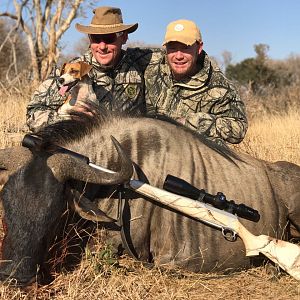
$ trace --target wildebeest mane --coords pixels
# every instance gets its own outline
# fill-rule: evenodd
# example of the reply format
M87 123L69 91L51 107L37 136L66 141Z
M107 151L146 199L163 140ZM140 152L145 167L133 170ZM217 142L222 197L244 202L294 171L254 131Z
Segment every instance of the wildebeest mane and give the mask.
M57 145L63 145L74 141L78 141L85 136L92 132L95 127L99 127L116 114L105 109L100 107L95 107L95 105L91 105L89 110L94 116L84 113L80 112L74 112L70 113L70 119L60 121L56 123L47 126L42 129L35 134L43 140L44 145L56 144Z
M97 106L90 102L89 106L93 116L80 112L72 112L70 119L61 121L47 126L35 134L43 140L43 144L42 148L47 149L49 145L58 145L62 146L71 142L78 141L85 136L91 133L96 128L100 128L105 125L111 123L115 119L127 119L133 117L137 117L136 115L125 112L108 111L108 110L102 107ZM160 115L150 115L142 118L155 119L175 125L188 133L193 135L204 144L214 151L220 154L227 159L234 163L233 159L242 160L239 156L228 147L219 145L209 140L204 136L195 131L190 129L185 126L166 116Z
M187 127L173 119L169 117L164 115L156 114L157 115L152 115L146 116L149 118L156 119L170 123L175 125L185 131L188 132L193 135L198 139L204 144L216 152L217 152L229 160L233 162L235 162L231 159L234 158L240 161L241 161L241 158L227 146L222 146L208 139L206 136L199 133L198 132Z

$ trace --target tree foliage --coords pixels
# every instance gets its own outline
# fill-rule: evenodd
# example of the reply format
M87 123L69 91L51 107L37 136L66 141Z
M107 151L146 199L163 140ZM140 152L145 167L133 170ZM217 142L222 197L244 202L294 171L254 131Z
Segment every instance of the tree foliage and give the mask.
M25 69L26 71L29 61L29 51L23 34L18 30L14 30L8 35L12 28L12 24L7 24L0 20L0 80L3 85L5 81L13 84L23 72Z
M226 75L228 78L236 81L240 84L249 86L250 85L253 91L257 92L261 91L265 87L271 86L277 88L281 80L280 79L279 75L274 68L272 68L268 62L268 58L267 51L269 50L269 46L265 44L258 44L254 46L256 54L256 58L248 58L234 65L233 64L229 64L226 69Z

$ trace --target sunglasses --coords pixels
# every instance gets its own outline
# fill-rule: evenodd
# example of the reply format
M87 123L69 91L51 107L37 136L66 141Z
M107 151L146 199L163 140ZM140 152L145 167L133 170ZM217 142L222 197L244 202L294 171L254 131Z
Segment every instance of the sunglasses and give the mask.
M91 44L92 43L97 43L104 42L106 44L111 44L115 42L119 37L123 35L123 32L117 32L119 33L105 34L90 34L89 36Z

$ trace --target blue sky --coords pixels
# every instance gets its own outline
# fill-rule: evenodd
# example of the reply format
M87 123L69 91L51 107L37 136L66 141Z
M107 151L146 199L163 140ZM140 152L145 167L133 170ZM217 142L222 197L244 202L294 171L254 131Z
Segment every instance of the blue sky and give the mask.
M284 59L293 54L300 55L300 0L205 0L152 0L144 1L140 0L98 1L98 6L114 6L122 8L124 23L129 24L139 22L139 29L129 36L131 41L136 40L151 44L161 44L167 24L174 20L183 18L195 21L201 30L204 43L204 49L212 56L219 58L224 50L231 51L234 63L255 55L253 44L264 43L270 45L269 56L275 59ZM76 22L86 25L90 23L92 14L86 11L87 19L77 19L72 23L71 27L65 34L64 41L72 42L82 35L73 28Z
M195 21L201 30L204 43L204 48L210 55L220 59L223 51L231 51L234 63L255 55L253 44L264 43L270 45L269 56L274 59L284 59L293 54L300 55L300 0L184 0L103 0L97 1L97 6L114 6L122 8L124 23L129 24L139 22L139 29L129 36L130 41L142 41L148 44L161 44L163 40L165 29L168 23L174 20L183 18ZM92 15L91 9L85 11L87 18L79 18L74 20L70 28L63 37L63 44L66 45L65 51L71 50L74 43L83 35L75 30L75 23L80 23L86 25L90 23ZM0 0L2 9L14 5Z

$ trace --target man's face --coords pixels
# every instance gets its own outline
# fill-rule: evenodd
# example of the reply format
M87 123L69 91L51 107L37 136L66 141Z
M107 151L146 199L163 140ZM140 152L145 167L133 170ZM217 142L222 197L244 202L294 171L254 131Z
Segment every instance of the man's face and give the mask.
M91 50L94 57L101 65L109 67L114 67L118 62L120 58L121 51L122 45L126 43L128 35L125 31L121 33L103 34L90 34L89 37L91 46Z
M203 42L195 42L193 45L189 46L179 42L170 42L166 44L167 57L168 63L172 71L173 76L177 80L181 80L187 76L193 75L197 70L197 60L198 56L201 52L203 47Z

